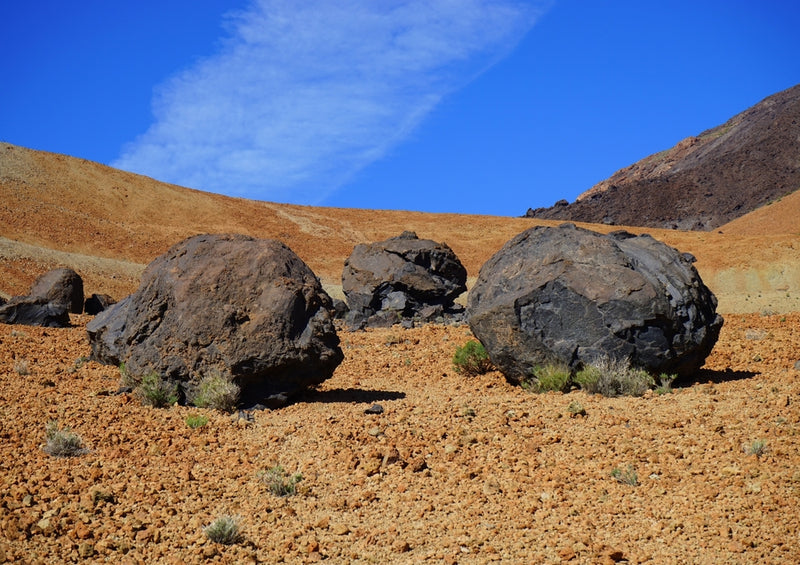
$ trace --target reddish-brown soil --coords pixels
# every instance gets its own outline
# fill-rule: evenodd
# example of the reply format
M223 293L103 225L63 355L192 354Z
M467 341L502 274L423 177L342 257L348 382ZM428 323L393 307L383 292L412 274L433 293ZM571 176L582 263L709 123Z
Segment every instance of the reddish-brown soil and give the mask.
M470 379L453 372L450 361L454 348L471 337L465 326L341 333L346 359L329 381L284 410L256 412L251 424L222 413L177 406L161 410L142 406L128 395L108 394L118 388L118 369L78 360L89 353L81 316L69 330L0 326L0 560L39 563L96 562L131 563L304 563L325 560L335 563L606 563L800 563L800 452L800 376L794 366L800 347L800 314L783 316L730 315L706 369L689 382L677 383L674 393L636 398L606 398L581 392L534 394L509 385L498 372ZM77 458L54 458L41 451L47 421L56 420L81 435L90 451ZM231 547L208 542L202 528L221 515L239 515L245 540ZM282 499L270 493L258 474L278 464L303 476L298 494ZM187 415L200 413L209 417L209 424L192 431L185 422ZM638 485L623 484L611 477L614 469L635 473ZM766 451L759 457L745 453L757 441L765 441ZM374 402L385 407L382 415L364 414ZM569 406L580 403L587 415L572 417Z
M535 394L508 385L498 372L467 379L451 369L453 351L472 337L465 326L340 333L346 358L330 380L284 410L256 412L251 423L217 412L186 407L146 408L126 394L118 395L119 369L87 361L86 316L73 316L74 328L54 329L0 325L0 562L41 563L95 562L124 563L309 563L489 563L800 563L800 454L800 371L800 246L797 223L800 196L791 195L710 233L643 230L697 257L697 269L718 297L727 323L704 370L669 394L610 399L580 392ZM179 239L200 232L239 232L286 241L335 293L344 260L357 243L380 240L410 228L423 237L450 243L474 280L482 263L513 235L538 222L520 218L313 208L232 199L176 187L81 160L0 144L0 290L5 296L25 293L34 278L52 266L72 266L84 277L87 292L104 292L120 297L135 289L143 266ZM77 458L54 458L42 451L46 424L53 419L81 434L90 452ZM245 539L230 547L208 542L202 528L221 515L239 515ZM304 476L297 495L283 499L270 494L259 473L278 465ZM185 424L188 414L206 414L210 423L194 431ZM614 480L613 470L636 473L636 486ZM762 440L767 450L759 457L745 451ZM364 414L374 402L384 406L383 415ZM571 417L572 403L581 404L587 415Z

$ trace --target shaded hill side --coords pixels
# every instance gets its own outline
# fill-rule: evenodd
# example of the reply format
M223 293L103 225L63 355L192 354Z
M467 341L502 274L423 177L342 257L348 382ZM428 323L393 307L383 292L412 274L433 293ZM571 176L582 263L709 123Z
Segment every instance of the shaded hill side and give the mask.
M290 246L314 271L332 293L340 283L343 264L356 244L386 239L408 229L422 237L449 243L466 267L471 281L476 277L483 263L514 235L536 224L558 225L559 221L468 215L310 207L270 203L231 198L175 186L80 159L0 143L0 294L7 297L26 293L36 276L52 268L66 265L76 269L84 279L87 293L100 292L119 298L135 290L143 267L173 244L193 234L233 232L278 239ZM748 215L719 230L724 233L690 232L644 228L627 228L636 233L646 232L698 258L696 265L704 280L720 298L720 312L800 311L800 246L797 242L797 218L800 214L800 198L793 194L752 214L770 230L748 230ZM584 226L604 233L619 227L603 225Z
M718 227L783 196L800 189L800 84L767 98L719 126L682 141L673 148L648 157L618 172L581 195L572 204L562 200L553 207L529 210L526 216L544 219L556 219L622 225L637 225L670 229L710 230Z

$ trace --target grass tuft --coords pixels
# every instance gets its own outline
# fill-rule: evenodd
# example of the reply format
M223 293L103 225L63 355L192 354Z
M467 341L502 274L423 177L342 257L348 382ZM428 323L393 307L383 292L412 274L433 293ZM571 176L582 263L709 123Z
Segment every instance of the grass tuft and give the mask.
M59 429L57 421L54 420L47 423L46 428L46 442L42 449L48 454L57 457L71 457L83 455L89 451L84 446L82 438L67 427Z
M238 517L229 516L225 515L215 519L210 525L206 526L203 530L206 536L213 542L225 545L231 545L239 542L242 538Z
M200 414L190 414L185 417L185 422L190 429L196 429L204 426L208 424L208 417L204 415Z
M143 404L158 408L166 407L172 405L178 401L178 388L176 383L171 383L167 380L162 378L159 374L153 371L143 377L138 387L136 387L135 394Z
M618 468L614 468L611 472L612 478L621 483L631 486L638 486L638 477L636 472L632 465L628 465L626 469L622 470Z
M533 376L522 384L523 388L541 393L551 391L563 392L567 390L571 383L571 371L566 365L556 364L550 364L539 367L537 367L532 371Z
M281 497L291 496L297 494L297 485L303 478L299 472L291 475L285 471L281 464L276 466L262 473L260 477L262 481L266 484L270 492L275 495Z
M452 362L454 370L458 373L468 377L476 376L482 374L492 371L494 367L485 348L480 342L473 340L456 349Z
M199 382L192 395L191 403L200 408L209 408L226 412L232 412L238 404L239 400L240 390L239 386L232 381L231 377L224 375L219 370L210 370Z

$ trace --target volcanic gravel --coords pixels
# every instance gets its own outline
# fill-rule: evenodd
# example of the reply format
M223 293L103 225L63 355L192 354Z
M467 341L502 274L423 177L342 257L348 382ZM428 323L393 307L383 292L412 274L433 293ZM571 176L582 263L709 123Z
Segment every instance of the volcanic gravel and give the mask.
M780 315L727 315L720 339L703 370L690 381L676 382L672 393L610 399L581 392L535 394L507 384L498 371L468 379L451 368L454 349L472 338L467 326L339 332L346 358L330 380L283 409L232 414L181 406L158 409L143 406L129 393L118 394L119 369L85 361L90 352L84 327L89 317L74 315L71 329L0 326L0 563L303 563L323 561L334 563L800 563L800 454L800 371L800 313ZM46 423L54 420L81 435L89 452L76 457L52 457L43 450ZM226 546L208 540L202 528L223 515L237 516L243 535L239 542ZM277 465L302 476L294 496L272 495L262 474ZM208 416L207 425L191 430L185 418L195 414Z

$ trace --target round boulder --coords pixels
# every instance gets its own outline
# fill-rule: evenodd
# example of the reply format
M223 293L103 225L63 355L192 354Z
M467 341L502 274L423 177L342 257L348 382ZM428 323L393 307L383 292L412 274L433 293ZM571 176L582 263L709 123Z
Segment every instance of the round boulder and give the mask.
M477 281L469 296L467 309L470 328L486 348L492 361L510 382L518 383L530 377L534 368L549 363L563 363L575 369L604 357L614 360L627 360L634 366L656 373L686 375L700 369L716 342L724 320L716 312L717 299L704 284L692 263L695 259L646 235L636 236L624 231L604 235L566 224L559 227L534 227L513 238L482 267Z
M192 390L204 375L217 373L228 376L240 387L242 404L255 404L270 398L282 398L328 379L343 358L333 321L332 301L308 266L284 244L274 240L256 239L242 235L199 235L179 243L151 263L144 272L139 289L132 295L99 314L87 327L94 359L109 364L125 363L126 371L134 381L153 371L179 385L182 391Z
M399 236L375 243L357 245L345 263L342 278L342 287L349 309L347 316L348 326L352 328L367 326L386 326L404 320L431 321L457 312L459 307L453 303L466 289L467 272L451 248L445 244L418 238L414 232L406 231Z

